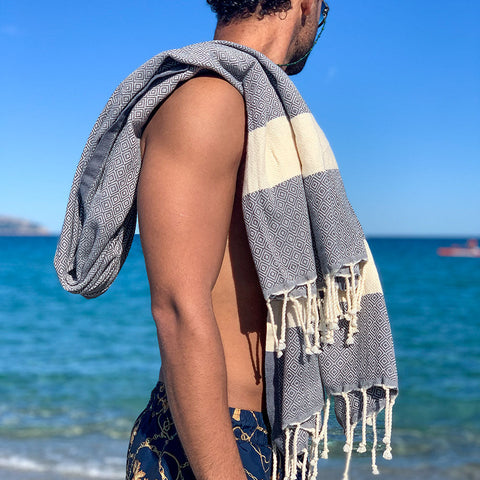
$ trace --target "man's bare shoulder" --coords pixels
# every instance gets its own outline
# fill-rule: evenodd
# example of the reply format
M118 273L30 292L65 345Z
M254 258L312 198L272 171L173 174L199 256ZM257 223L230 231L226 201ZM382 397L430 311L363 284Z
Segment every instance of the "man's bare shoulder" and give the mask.
M157 145L163 148L203 150L211 153L220 152L226 154L243 149L245 137L245 125L246 119L244 99L237 89L223 79L213 74L206 73L195 77L179 86L163 103L152 117L144 131L142 138L142 153L147 144L153 148Z

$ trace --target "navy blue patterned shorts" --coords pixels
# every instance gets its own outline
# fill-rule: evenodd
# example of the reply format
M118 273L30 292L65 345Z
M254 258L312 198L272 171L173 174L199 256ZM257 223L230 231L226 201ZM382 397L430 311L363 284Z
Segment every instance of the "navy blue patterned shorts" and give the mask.
M148 404L146 408L137 419L132 430L127 457L127 467L126 480L196 480L179 439L168 405L166 394L165 385L159 382L153 390ZM262 413L253 411L230 408L230 412L233 430L247 479L256 480L270 480L271 470L272 451L267 430Z

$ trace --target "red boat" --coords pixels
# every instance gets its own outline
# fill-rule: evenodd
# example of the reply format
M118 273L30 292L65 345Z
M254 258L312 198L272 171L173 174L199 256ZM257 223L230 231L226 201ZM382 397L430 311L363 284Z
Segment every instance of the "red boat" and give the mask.
M437 251L438 255L448 257L461 257L480 258L480 249L477 239L469 239L465 246L454 244L449 247L440 247Z

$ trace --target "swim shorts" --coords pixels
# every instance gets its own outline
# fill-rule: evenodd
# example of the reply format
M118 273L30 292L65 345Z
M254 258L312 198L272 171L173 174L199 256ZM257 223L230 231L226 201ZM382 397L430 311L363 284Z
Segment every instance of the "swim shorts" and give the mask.
M162 382L158 382L152 392L148 405L135 422L131 434L127 457L126 480L196 480L179 439L168 405L165 386ZM230 408L230 413L233 430L247 479L256 480L270 480L271 472L272 449L269 440L269 436L262 413L253 411Z

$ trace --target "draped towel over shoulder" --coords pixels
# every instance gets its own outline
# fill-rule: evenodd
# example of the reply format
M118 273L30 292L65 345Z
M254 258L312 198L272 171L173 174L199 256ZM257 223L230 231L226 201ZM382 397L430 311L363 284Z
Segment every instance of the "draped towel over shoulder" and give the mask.
M127 256L136 228L136 186L141 165L140 138L148 119L161 102L180 84L204 70L217 72L243 95L246 106L248 130L242 205L249 243L268 310L265 376L268 415L272 429L274 478L279 467L286 478L294 480L299 469L304 478L316 479L319 449L323 458L328 456L327 431L330 403L333 399L335 414L346 435L347 464L343 478L347 478L356 424L362 424L359 453L367 449L367 424L373 428L372 473L378 473L376 462L377 437L376 416L385 409L384 458L391 458L392 407L397 395L397 374L389 322L377 271L360 225L348 201L332 150L304 101L287 75L264 55L247 47L224 41L211 41L161 53L136 70L117 87L91 132L76 172L54 261L61 284L66 290L91 298L104 293L115 279Z

